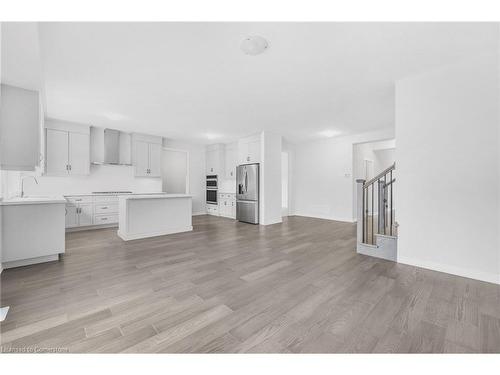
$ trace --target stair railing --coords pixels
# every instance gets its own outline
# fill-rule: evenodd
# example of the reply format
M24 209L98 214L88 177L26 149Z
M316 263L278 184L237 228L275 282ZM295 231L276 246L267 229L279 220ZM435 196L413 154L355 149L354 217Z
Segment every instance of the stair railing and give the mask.
M393 194L395 179L394 175L395 167L395 163L368 181L361 179L355 180L358 184L358 213L357 217L358 221L358 242L375 245L375 234L391 235L390 236L396 235L395 230L396 223L395 218Z

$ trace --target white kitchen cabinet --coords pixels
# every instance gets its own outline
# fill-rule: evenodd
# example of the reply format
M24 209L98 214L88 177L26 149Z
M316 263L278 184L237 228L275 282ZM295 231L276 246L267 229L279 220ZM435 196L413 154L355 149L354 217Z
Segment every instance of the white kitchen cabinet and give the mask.
M114 195L105 195L101 196L97 195L81 195L77 196L66 196L66 228L73 228L90 226L111 225L118 223L118 196Z
M219 209L218 205L211 204L207 204L207 213L208 215L219 216Z
M40 145L41 121L43 121L43 116L38 92L8 85L1 84L0 101L0 169L24 171L33 171L39 165L40 157Z
M65 224L66 228L70 228L82 226L88 226L93 224L93 203L75 203L71 202L66 204L66 209Z
M224 164L225 164L224 155L224 150L225 148L223 144L216 144L207 146L206 151L206 175L216 175L220 178L224 177L225 173Z
M161 138L157 137L137 135L134 134L132 144L133 142L133 163L135 167L135 177L161 177Z
M76 205L70 204L66 204L65 210L66 208L65 221L65 227L68 228L77 227L78 225L78 208Z
M93 223L93 204L80 204L79 207L79 212L78 216L79 222L79 226L85 226L92 225Z
M69 123L68 124L58 121L48 120L46 123L46 138L45 143L46 147L45 158L45 173L49 175L86 175L90 174L90 127Z
M241 164L259 163L261 158L260 156L261 152L261 148L260 135L243 138L238 141L238 163Z
M159 144L150 143L149 146L149 173L150 177L161 177L161 145Z
M90 143L88 134L83 134L79 133L69 132L68 134L69 146L69 156L68 160L69 168L69 175L88 175L90 172Z
M235 180L236 176L236 167L238 163L238 147L237 143L235 143L226 145L225 150L225 178L231 180Z
M60 175L58 174L66 175L69 173L68 166L68 133L65 131L49 129L46 129L46 165L45 172L48 174Z
M236 217L236 199L235 194L221 193L219 193L219 216L235 219Z
M149 170L149 143L141 141L134 142L135 155L134 159L135 171L135 176L142 177L147 177Z

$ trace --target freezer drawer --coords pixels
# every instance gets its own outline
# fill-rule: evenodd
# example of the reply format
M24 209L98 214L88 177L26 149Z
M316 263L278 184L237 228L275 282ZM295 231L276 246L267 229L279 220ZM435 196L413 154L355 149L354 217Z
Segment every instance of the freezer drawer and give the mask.
M236 205L236 216L237 220L244 222L255 224L259 224L259 208L258 201L243 201L237 200Z

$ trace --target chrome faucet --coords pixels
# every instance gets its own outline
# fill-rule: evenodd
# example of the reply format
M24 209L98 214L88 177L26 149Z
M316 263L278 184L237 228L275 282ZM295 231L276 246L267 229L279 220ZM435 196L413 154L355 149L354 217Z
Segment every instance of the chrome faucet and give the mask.
M24 181L26 178L30 178L30 177L34 179L37 185L38 183L38 182L35 176L25 176L21 178L21 197L24 197Z

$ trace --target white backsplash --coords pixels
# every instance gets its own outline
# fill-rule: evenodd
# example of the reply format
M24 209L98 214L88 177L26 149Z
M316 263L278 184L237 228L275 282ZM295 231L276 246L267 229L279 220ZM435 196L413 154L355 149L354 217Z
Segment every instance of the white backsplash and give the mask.
M130 166L100 165L91 165L90 170L90 175L86 176L57 177L53 176L40 176L39 173L33 172L3 171L2 177L7 180L3 182L3 193L4 197L10 197L19 195L21 189L20 182L20 176L32 175L36 176L39 184L37 185L33 179L26 179L24 183L24 190L26 195L66 195L84 193L90 193L94 191L128 191L144 193L151 192L162 192L162 182L161 178L139 178L134 176L134 168Z
M234 180L230 180L224 179L226 180L220 180L219 183L219 192L230 193L235 193L236 191L236 181Z

